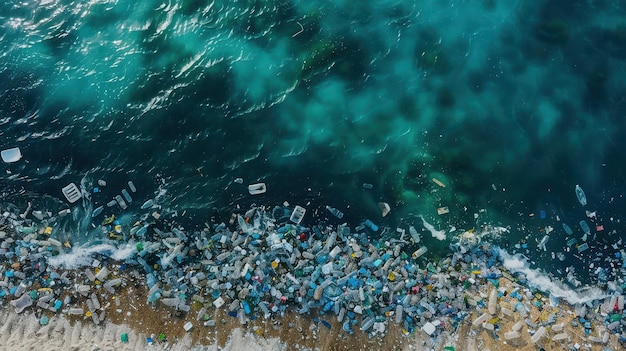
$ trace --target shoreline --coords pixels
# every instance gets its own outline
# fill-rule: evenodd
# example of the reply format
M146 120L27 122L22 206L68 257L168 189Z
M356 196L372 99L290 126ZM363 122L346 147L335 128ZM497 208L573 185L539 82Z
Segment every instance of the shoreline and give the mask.
M389 350L421 350L425 349L444 350L451 346L458 350L537 350L529 333L525 333L515 342L496 340L484 326L473 327L472 322L482 311L474 310L453 332L446 328L435 338L430 338L422 329L411 335L403 335L396 325L390 325L389 333L381 337L369 337L359 330L351 335L341 334L341 326L332 315L325 319L332 325L330 329L313 320L324 316L301 315L293 311L279 317L269 319L259 318L242 325L237 318L231 317L222 309L215 309L209 314L217 322L215 326L207 327L193 317L194 309L185 315L177 315L174 308L159 304L152 306L142 300L145 291L139 291L134 287L128 286L120 289L120 294L106 297L106 292L100 296L102 305L100 310L105 312L106 320L96 326L88 316L68 316L64 313L53 315L45 326L40 325L40 316L47 313L32 307L19 314L7 308L0 310L0 344L9 346L6 351L28 350L45 343L48 350L243 350ZM611 337L608 343L592 343L568 323L577 319L570 305L562 303L548 310L559 315L558 320L553 325L562 324L574 343L580 343L582 350L621 349L616 338ZM499 322L501 330L509 329L522 320L516 316L505 317ZM547 339L540 345L546 350L563 350L564 344ZM529 313L528 319L539 322L542 314L537 308ZM502 284L509 289L520 286L502 277ZM189 332L184 331L184 325L187 321L195 324ZM500 309L508 308L507 302L503 301L498 305ZM159 341L160 332L166 333L166 340ZM127 342L122 341L122 334L127 334ZM485 292L479 291L476 296L482 296ZM120 299L120 307L113 301ZM152 338L154 343L149 343L148 338Z
M84 329L94 326L104 346L122 343L122 328L128 328L130 349L151 346L228 348L228 343L248 342L272 349L333 350L386 349L505 349L512 344L518 349L561 349L566 345L580 345L579 349L600 350L605 346L617 347L620 325L614 323L610 334L603 321L623 312L623 295L620 308L609 306L609 297L575 305L554 303L549 295L519 283L505 267L501 253L481 238L501 234L502 228L487 227L480 233L466 232L443 260L435 263L420 257L425 251L423 246L410 256L405 252L408 245L420 246L420 237L413 227L400 233L399 239L373 240L364 233L379 231L373 223L357 226L353 232L347 225L306 228L283 221L277 221L262 208L253 208L244 215L233 215L229 226L224 223L192 232L160 222L136 222L128 231L134 241L105 244L86 250L75 248L69 253L49 254L59 244L44 235L20 234L20 229L2 233L4 251L9 261L0 267L5 278L1 285L2 301L36 316L28 325L28 333L17 329L18 338L62 328L65 340L82 333L65 325ZM106 219L101 229L126 232L121 224ZM76 269L59 268L68 263L78 264ZM578 317L580 325L570 325ZM238 329L242 334L230 337ZM554 342L555 336L566 341Z

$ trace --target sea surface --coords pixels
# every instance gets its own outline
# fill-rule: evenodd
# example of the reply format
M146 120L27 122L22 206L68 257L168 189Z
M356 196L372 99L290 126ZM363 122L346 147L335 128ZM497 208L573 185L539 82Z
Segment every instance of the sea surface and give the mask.
M422 229L422 218L448 234L443 242L421 232L432 257L441 256L462 232L489 224L510 229L496 241L510 252L523 253L535 267L563 278L567 267L575 267L578 279L598 285L598 266L615 279L618 272L608 259L623 249L626 165L624 136L626 132L626 0L495 1L491 0L406 1L156 0L131 1L7 0L0 3L0 149L19 147L24 158L14 163L2 163L1 200L23 210L30 201L34 208L53 212L70 207L74 215L56 224L53 236L85 243L101 239L91 225L91 210L105 204L103 215L131 218L145 200L154 199L164 213L191 228L228 219L231 213L255 204L270 206L287 202L307 208L303 224L348 222L355 226L367 219L390 231L380 235L397 236L396 227ZM132 181L138 189L128 210L105 205ZM582 245L581 219L591 226L590 249L578 255L575 244L567 251L566 240L573 237ZM84 201L69 205L60 190L69 183L76 183L84 192ZM268 184L266 194L250 196L246 185L261 182ZM585 190L588 203L585 207L576 198L575 185ZM341 221L325 210L326 204L346 213ZM377 202L388 202L392 213L382 218ZM552 229L544 252L537 243ZM567 237L561 222L568 223L575 233ZM552 252L565 254L565 261L552 259ZM450 212L439 216L436 209L446 206Z

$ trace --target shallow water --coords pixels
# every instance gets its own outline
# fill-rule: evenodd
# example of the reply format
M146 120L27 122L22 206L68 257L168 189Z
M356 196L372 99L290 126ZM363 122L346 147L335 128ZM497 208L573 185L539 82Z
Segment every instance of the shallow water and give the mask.
M572 263L585 268L598 252L613 254L612 246L622 231L624 169L623 144L625 25L619 14L625 5L621 1L542 2L448 1L419 4L410 1L330 2L317 4L297 1L89 1L46 0L30 2L9 1L0 5L0 147L21 147L22 161L3 165L6 171L0 181L6 203L30 200L54 211L66 205L60 189L72 181L91 193L97 179L107 179L108 185L77 206L74 215L55 228L57 236L92 241L98 236L88 231L90 210L111 200L131 179L139 188L127 213L131 213L151 197L167 210L194 216L188 220L199 225L212 217L224 218L239 204L243 209L253 203L273 205L285 201L307 207L304 225L327 219L337 223L323 207L327 204L342 210L347 221L356 224L369 217L380 225L420 225L420 213L439 229L457 228L449 237L487 222L510 227L511 232L499 241L509 248L526 238L531 260L548 271L563 270ZM596 211L603 228L581 261L570 252L565 263L551 260L550 251L561 251L566 240L556 216L570 224L580 242L582 232L576 223L586 218L584 210ZM246 184L267 182L268 194L253 197L248 194ZM545 252L535 250L547 225L555 228ZM585 190L589 204L584 208L577 202L574 188L577 183ZM432 255L448 247L424 234ZM391 215L382 219L376 203L384 200L392 206ZM436 207L449 206L450 213L438 217ZM444 189L432 182L433 176L445 183ZM362 189L362 183L372 183L373 189ZM578 270L585 281L587 270ZM232 183L239 176L245 184Z

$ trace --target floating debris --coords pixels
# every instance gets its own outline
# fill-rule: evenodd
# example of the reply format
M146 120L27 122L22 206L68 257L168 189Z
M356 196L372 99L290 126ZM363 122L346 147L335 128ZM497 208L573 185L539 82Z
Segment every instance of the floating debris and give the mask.
M443 188L447 187L446 186L445 184L436 178L432 178L432 181L439 186Z

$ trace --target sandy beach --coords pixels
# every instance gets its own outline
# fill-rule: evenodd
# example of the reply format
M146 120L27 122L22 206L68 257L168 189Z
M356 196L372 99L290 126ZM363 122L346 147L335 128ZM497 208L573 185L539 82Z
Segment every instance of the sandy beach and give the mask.
M578 343L582 350L602 350L604 346L617 350L621 349L614 334L606 345L588 342L580 328L571 327L570 322L576 317L568 305L535 309L530 312L528 319L537 323L545 320L546 316L554 314L557 318L555 325L562 323L569 339L564 342L557 342L550 340L557 332L548 330L545 337L536 345L531 340L530 328L526 323L520 331L521 337L515 340L504 340L502 335L513 327L521 319L517 315L509 317L500 315L503 309L511 309L511 302L500 298L496 323L500 331L493 333L482 326L474 327L471 322L482 312L474 311L454 330L449 326L443 327L437 338L430 338L421 328L410 335L404 335L400 327L392 322L387 323L388 333L383 337L369 336L356 328L354 334L348 335L343 332L334 315L302 315L289 311L282 316L265 319L261 317L242 325L239 320L228 315L224 309L208 309L204 318L215 321L215 326L206 326L195 317L202 304L196 302L188 313L182 313L160 303L152 305L146 303L146 292L141 284L129 284L130 279L125 279L127 284L114 295L109 294L101 288L98 292L101 307L99 311L105 320L96 326L88 316L69 316L44 312L30 307L18 315L10 308L3 309L0 315L0 349L9 351L30 350L45 346L47 350L271 350L450 350L452 346L456 350L537 350L539 346L547 350L563 350L569 344ZM519 286L505 278L500 278L502 286L509 291ZM47 325L43 326L39 322L42 315L50 316ZM489 291L481 291L469 298L478 299ZM185 331L184 325L190 321L193 326L189 331ZM74 299L74 305L82 305L85 299ZM323 325L320 320L328 321L330 328Z

